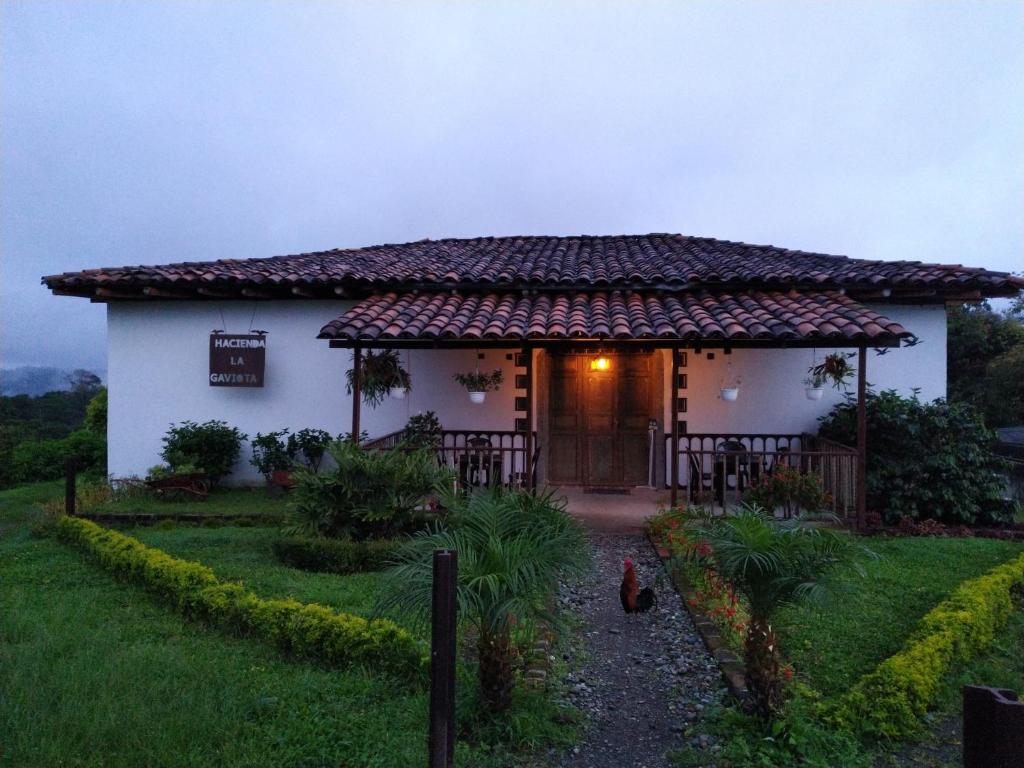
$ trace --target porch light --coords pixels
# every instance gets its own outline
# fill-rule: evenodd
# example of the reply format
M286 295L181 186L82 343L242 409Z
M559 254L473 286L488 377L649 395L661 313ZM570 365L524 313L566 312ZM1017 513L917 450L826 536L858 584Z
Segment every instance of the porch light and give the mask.
M611 362L609 358L603 356L599 356L591 360L590 365L590 369L593 371L607 371L611 369Z

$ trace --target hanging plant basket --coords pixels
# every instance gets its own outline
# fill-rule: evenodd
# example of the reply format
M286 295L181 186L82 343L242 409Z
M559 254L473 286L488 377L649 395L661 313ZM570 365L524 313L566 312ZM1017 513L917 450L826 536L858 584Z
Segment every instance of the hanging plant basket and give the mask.
M828 354L822 363L812 365L808 370L811 379L820 388L825 382L829 382L835 389L847 391L849 379L853 376L855 370L849 361L854 357L853 353L837 353Z
M720 390L720 395L722 400L728 402L734 402L738 399L740 388L738 387L722 387Z
M385 350L378 352L368 350L363 357L359 372L360 391L363 402L371 407L375 407L383 402L389 394L400 399L412 388L409 374L402 366L397 352L393 350ZM356 373L354 368L350 368L347 373L347 392L352 395ZM402 395L394 395L395 390L402 390Z
M402 387L394 386L389 389L390 396L395 399L404 399L408 392L408 387Z
M805 386L805 395L808 400L817 401L822 399L824 394L824 389L819 386Z
M496 369L491 373L482 373L478 370L473 372L455 374L453 378L468 391L471 403L480 404L485 402L486 392L498 390L503 382L503 375L501 369Z

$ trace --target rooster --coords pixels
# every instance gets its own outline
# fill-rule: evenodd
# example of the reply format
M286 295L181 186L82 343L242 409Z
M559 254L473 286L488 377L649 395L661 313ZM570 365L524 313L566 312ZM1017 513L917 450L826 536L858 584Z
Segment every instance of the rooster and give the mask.
M623 609L627 614L645 612L651 609L657 602L656 595L652 587L647 586L640 590L638 583L636 573L632 559L627 558L624 563L625 569L623 578L620 588L620 597Z

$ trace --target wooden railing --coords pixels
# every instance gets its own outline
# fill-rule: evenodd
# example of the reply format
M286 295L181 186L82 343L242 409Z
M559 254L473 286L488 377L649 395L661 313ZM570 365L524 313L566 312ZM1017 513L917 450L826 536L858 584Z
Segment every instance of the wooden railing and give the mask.
M453 470L458 484L464 487L478 487L498 485L523 488L526 484L527 473L526 449L527 433L513 430L442 430L441 444L437 449L438 463ZM403 443L404 429L367 441L362 447L371 450L391 450ZM536 458L539 454L536 431L533 436L534 458L530 465L536 479Z
M818 476L831 502L831 511L843 518L855 515L856 499L857 450L847 446L808 434L699 433L679 436L679 474L676 480L677 488L686 489L684 497L691 503L707 505L725 510L741 501L745 491L763 476L770 475L783 466ZM671 468L671 434L666 439L666 465ZM775 511L787 518L798 510L790 506ZM671 484L671 471L665 474Z

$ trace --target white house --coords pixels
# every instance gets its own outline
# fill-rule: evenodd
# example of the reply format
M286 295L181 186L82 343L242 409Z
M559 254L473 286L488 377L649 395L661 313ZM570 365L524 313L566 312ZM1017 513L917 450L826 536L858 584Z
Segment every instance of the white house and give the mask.
M571 484L607 488L650 484L696 489L717 481L735 487L740 475L804 453L802 467L818 467L845 509L854 504L857 450L813 442L817 422L844 394L827 386L821 399L811 399L803 384L810 366L836 351L855 352L859 382L934 399L946 395L946 304L1016 294L1024 281L1005 273L956 266L866 260L670 234L638 236L512 237L429 241L267 258L89 270L42 278L52 292L106 303L108 316L109 471L116 475L142 474L160 459L161 438L174 421L221 419L249 434L314 426L338 433L366 431L372 440L399 432L411 414L434 410L445 429L446 460L463 472L484 469L492 482ZM346 372L367 350L396 349L413 382L408 396L368 408L346 392ZM481 405L472 404L454 373L502 369L505 384ZM263 338L263 365L246 349L226 346L232 336ZM237 481L258 479L245 452L232 477ZM742 461L727 458L742 447ZM712 471L718 460L724 482Z

